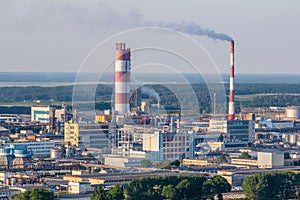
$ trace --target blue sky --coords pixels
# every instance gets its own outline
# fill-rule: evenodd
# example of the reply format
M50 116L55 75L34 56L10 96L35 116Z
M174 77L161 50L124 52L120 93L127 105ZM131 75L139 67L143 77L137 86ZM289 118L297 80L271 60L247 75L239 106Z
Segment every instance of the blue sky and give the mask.
M243 1L237 0L212 0L206 1L192 0L188 1L170 0L163 1L117 0L104 1L88 0L84 1L76 0L21 0L0 0L0 71L77 71L81 63L93 47L113 34L132 28L145 26L152 22L193 22L210 29L227 34L234 38L236 42L236 73L286 73L291 74L300 73L299 59L300 39L300 1L296 0L262 0ZM220 41L214 41L206 37L190 36L204 46L219 68L221 72L228 73L229 57L229 50L228 43Z

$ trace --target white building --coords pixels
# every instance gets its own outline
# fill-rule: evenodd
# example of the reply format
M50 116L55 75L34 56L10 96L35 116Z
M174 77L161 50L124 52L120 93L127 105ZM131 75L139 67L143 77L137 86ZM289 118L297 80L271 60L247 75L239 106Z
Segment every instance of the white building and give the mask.
M48 123L50 119L50 108L51 110L50 106L32 106L31 109L31 121L38 121Z
M135 158L140 158L151 161L159 161L160 159L159 152L151 151L140 151L130 150L130 157Z
M191 131L179 133L174 133L158 131L153 133L143 133L143 151L148 152L152 152L154 156L159 159L157 161L169 160L169 161L182 159L183 158L194 158L195 151L195 146L194 142L195 136L195 132Z
M256 128L293 128L294 126L294 121L290 120L277 120L267 119L269 120L261 121L259 122L259 126Z
M1 184L5 184L7 179L8 178L9 178L13 175L9 172L0 172L0 182Z
M0 188L0 199L11 200L13 195L20 194L21 192L20 190L14 189L4 188Z
M111 156L107 156L103 159L105 159L105 165L107 165L115 167L141 167L142 165L141 161L145 159L144 158L136 157L124 157L116 155L109 155Z
M68 185L68 192L71 194L84 194L93 192L94 189L93 188L90 183L84 182L69 182Z
M21 142L9 143L8 146L13 148L17 148L19 146L27 146L27 150L35 157L50 157L50 150L54 148L55 146L55 142L49 141L43 141L37 142L33 141L35 142Z
M258 152L258 167L261 168L279 168L284 167L284 153L280 151L274 150L264 150Z

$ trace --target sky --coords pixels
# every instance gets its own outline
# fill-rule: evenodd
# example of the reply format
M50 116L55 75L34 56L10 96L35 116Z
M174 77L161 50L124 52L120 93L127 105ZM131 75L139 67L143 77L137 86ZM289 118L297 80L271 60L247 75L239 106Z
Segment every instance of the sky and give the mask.
M254 0L250 1L230 0L189 0L185 1L173 0L160 1L156 0L149 1L131 0L112 0L108 1L96 0L0 0L0 72L76 72L91 50L98 44L104 41L109 37L120 32L135 28L167 23L173 23L192 22L206 28L232 37L235 41L235 63L236 73L292 74L300 74L299 56L300 44L300 0ZM193 39L201 44L206 50L218 67L220 72L229 73L229 42L214 40L204 36L188 35ZM113 47L107 51L115 51ZM195 54L198 52L190 52L186 53Z

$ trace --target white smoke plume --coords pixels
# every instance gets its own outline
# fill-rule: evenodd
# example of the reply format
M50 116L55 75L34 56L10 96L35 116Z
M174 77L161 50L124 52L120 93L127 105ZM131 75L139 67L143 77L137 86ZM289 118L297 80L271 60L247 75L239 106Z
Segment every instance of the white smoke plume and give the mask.
M127 20L129 20L128 24L132 24L136 26L154 26L158 27L171 29L177 31L193 35L204 36L214 39L225 41L233 41L233 38L224 33L220 33L210 29L204 28L197 24L193 22L187 22L183 21L179 22L153 22L145 19L139 12L135 10L131 10L128 14Z
M233 38L223 33L219 33L213 30L203 28L199 25L193 22L189 22L187 23L183 21L184 22L178 23L176 22L160 23L157 24L158 27L173 29L173 30L189 34L201 36L206 36L213 39L216 39L224 41L233 41Z
M160 99L159 95L152 87L148 86L143 86L141 87L140 88L141 92L150 96L151 97L157 98L156 99L159 104Z
M17 0L0 0L0 44L8 48L0 48L0 55L8 55L0 57L2 66L14 66L16 71L38 71L42 70L59 71L63 70L68 71L72 71L77 70L78 63L82 63L82 59L94 44L110 36L132 28L153 27L158 27L167 28L189 34L209 37L214 39L227 40L232 40L232 38L223 33L204 28L192 22L156 22L145 17L137 10L131 9L125 14L117 12L104 1L90 0L92 1L70 0L42 0L44 1L28 0L21 1ZM67 54L71 55L62 59L61 55ZM23 50L30 46L30 51ZM45 65L45 70L40 67ZM63 69L57 66L65 66ZM25 69L24 66L31 66ZM5 70L12 70L9 67ZM16 43L11 41L19 41Z

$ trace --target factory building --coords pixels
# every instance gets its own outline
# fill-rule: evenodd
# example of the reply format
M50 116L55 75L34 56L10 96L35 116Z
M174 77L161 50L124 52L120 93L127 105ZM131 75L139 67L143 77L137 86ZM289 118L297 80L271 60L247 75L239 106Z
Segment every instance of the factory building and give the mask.
M269 120L262 121L258 121L255 126L257 126L254 128L279 128L277 129L284 128L293 128L294 126L294 121L290 120L277 120L267 119Z
M83 182L68 182L67 192L70 194L84 194L93 192L94 188L91 185L91 183Z
M261 168L279 168L284 167L284 153L280 151L274 150L264 149L266 150L260 151L258 153L258 167Z
M154 129L151 129L137 126L129 125L124 124L124 125L119 126L116 130L115 144L119 151L118 154L120 154L124 156L131 156L131 151L134 150L141 150L142 148L142 135L146 132L150 132L150 133L154 131Z
M148 128L136 126L128 125L124 125L121 127L117 128L116 137L116 154L121 155L125 157L137 158L141 158L146 159L151 161L176 160L187 158L193 158L195 153L195 131L191 130L188 131L172 132L169 130L160 130L152 128Z
M143 151L148 152L155 152L158 157L159 161L168 160L172 161L173 160L179 160L185 158L194 158L194 152L195 146L194 142L195 136L195 132L193 131L174 133L169 132L157 131L158 132L150 133L144 133L143 136Z
M130 105L133 107L131 108L135 108L131 111L136 112L141 111L141 92L140 88L138 88L132 93L132 97L130 99Z
M55 109L55 113L54 118L61 122L64 122L68 120L69 118L69 116L67 112L67 108L66 105L63 104L61 109Z
M16 145L10 144L7 146L1 147L0 150L0 162L1 168L25 168L30 166L32 162L31 161L32 152L28 151L28 146L24 145L21 143L20 145Z
M32 106L31 109L31 121L38 121L46 123L49 123L50 119L50 108L51 110L50 106Z
M72 145L77 147L88 148L93 148L100 149L106 152L110 150L111 146L110 138L109 133L109 129L108 124L85 124L69 122L66 122L64 128L65 128L64 135L64 142L66 146Z
M29 153L30 152L35 157L50 157L50 150L55 147L55 142L49 141L43 141L35 142L37 141L33 141L31 142L19 142L9 143L7 144L9 148L10 147L16 149L23 148L21 147L26 146Z
M227 148L234 148L247 147L248 144L251 140L255 133L254 122L255 121L249 120L228 120L224 119L212 118L210 121L210 131L213 132L218 132L224 134L224 140L226 149Z
M142 161L145 159L141 157L124 157L113 155L109 155L111 156L106 156L104 160L105 165L111 166L114 167L141 167L142 165Z

